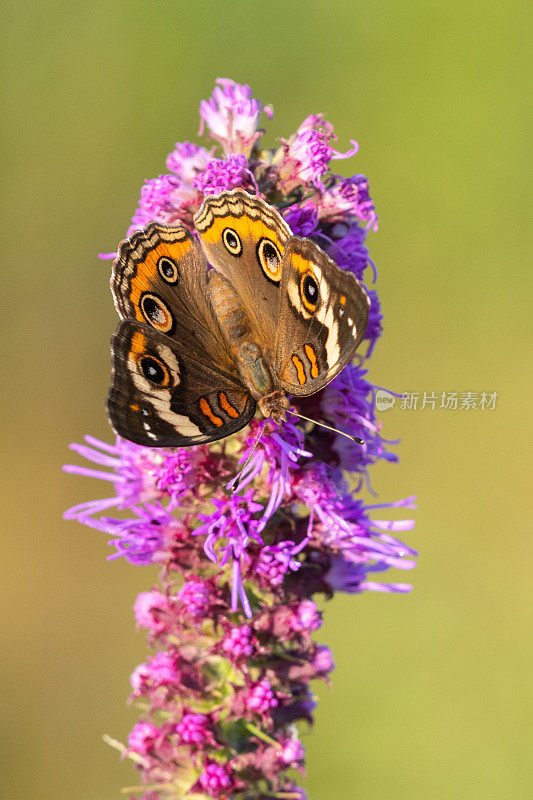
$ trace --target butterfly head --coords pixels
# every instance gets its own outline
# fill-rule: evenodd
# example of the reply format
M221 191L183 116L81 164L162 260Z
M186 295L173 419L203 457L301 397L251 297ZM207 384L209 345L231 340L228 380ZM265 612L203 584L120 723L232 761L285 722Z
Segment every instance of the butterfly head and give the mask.
M282 390L276 390L262 397L258 401L258 405L261 412L266 418L271 418L278 424L286 419L286 412L290 404L287 395Z

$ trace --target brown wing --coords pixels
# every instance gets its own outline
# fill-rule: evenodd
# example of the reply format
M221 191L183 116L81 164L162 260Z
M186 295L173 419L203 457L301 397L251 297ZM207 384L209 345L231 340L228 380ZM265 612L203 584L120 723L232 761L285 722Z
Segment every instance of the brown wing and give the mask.
M369 297L353 274L339 268L312 240L292 237L287 244L283 255L279 318L273 367L280 388L295 396L307 396L319 390L329 383L352 358L365 333L369 309Z
M241 189L223 192L219 195L207 197L194 219L204 252L214 268L228 279L236 291L249 318L254 335L263 352L267 357L272 358L280 305L281 262L285 245L292 233L277 210L258 197L249 194Z
M159 332L180 339L182 329L189 330L218 361L222 360L224 367L230 367L229 357L224 358L226 348L207 300L206 290L208 266L201 248L184 226L168 226L153 222L120 244L118 254L113 264L111 287L116 309L122 319L133 319L149 325Z
M159 332L149 325L133 320L123 320L118 326L111 343L113 363L112 382L107 401L108 414L115 431L124 438L141 445L156 447L178 447L215 441L236 432L246 425L254 415L256 403L235 374L214 368L211 356L187 330L180 330L179 341Z

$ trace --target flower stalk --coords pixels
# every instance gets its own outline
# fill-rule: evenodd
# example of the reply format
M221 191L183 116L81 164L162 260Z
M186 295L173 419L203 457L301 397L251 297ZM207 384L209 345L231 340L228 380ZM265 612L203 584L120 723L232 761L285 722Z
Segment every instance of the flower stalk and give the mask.
M70 446L92 465L64 467L67 471L102 480L113 490L107 498L78 505L64 514L110 536L111 559L124 558L133 565L159 564L159 583L138 595L133 608L137 627L145 631L152 653L131 675L131 699L144 710L124 745L107 736L105 741L131 759L140 773L140 785L126 790L147 800L208 800L212 798L305 800L305 792L294 783L293 770L304 776L305 750L299 736L313 720L316 699L310 688L311 680L329 681L335 665L329 648L313 639L323 620L316 600L340 592L407 592L411 588L405 583L380 583L372 579L375 573L414 567L416 552L396 537L412 529L413 521L375 518L391 509L414 508L414 498L371 507L359 495L372 464L381 459L398 460L381 435L374 408L374 386L368 381L366 363L383 329L377 292L368 290L372 300L364 357L349 365L320 393L292 402L295 413L280 428L259 418L230 438L208 445L164 450L139 446L118 438L112 445L87 436L84 443ZM169 172L145 183L128 234L152 221L190 225L204 195L240 186L278 206L294 234L313 237L342 268L352 271L362 282L377 277L366 247L368 231L377 227L377 218L364 175L342 178L330 172L331 162L356 155L356 141L345 153L335 150L333 126L320 114L309 116L293 135L271 151L261 150L261 115L273 116L271 107L252 97L249 87L220 79L212 97L200 105L201 128L223 151L180 142L166 160ZM312 419L323 421L329 429L313 424ZM344 434L365 444L351 443Z

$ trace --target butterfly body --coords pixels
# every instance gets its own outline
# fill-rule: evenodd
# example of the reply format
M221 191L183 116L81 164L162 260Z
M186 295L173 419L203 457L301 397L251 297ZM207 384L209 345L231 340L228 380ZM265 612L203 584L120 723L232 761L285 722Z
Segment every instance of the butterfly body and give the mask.
M307 396L324 387L349 362L365 332L369 303L367 295L354 276L338 268L313 241L293 236L277 210L258 198L239 189L206 199L195 218L200 246L184 227L152 223L121 243L110 281L117 310L122 319L112 340L113 367L112 384L108 397L108 414L117 434L147 446L184 446L217 440L237 431L249 422L258 406L263 415L280 422L289 406L289 396Z
M207 288L209 298L223 335L227 339L228 348L234 355L237 368L242 379L253 398L257 401L261 413L266 417L272 417L276 423L284 420L284 412L289 406L289 401L285 394L276 388L275 379L269 369L268 360L262 352L260 345L254 339L254 332L245 308L229 281L214 271L209 280Z

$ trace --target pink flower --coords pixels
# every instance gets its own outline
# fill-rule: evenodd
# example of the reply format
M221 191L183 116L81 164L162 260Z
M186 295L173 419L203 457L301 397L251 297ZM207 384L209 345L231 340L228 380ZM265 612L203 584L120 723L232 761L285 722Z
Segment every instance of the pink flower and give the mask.
M372 201L369 194L369 186L368 181L364 175L355 175L349 178L344 178L340 176L334 176L327 186L320 199L318 216L322 221L331 218L338 219L344 216L351 215L367 222L367 227L377 230L377 215Z
M200 580L190 580L185 583L177 596L188 612L193 617L202 617L206 612L210 603L210 592L208 583Z
M215 744L211 728L211 721L209 717L203 714L197 713L187 713L183 715L182 719L176 726L176 730L181 744L194 745L200 748L208 743Z
M171 225L182 223L192 226L192 220L201 203L201 195L194 186L172 174L163 174L156 178L147 180L141 190L141 195L139 205L133 216L131 224L126 235L130 236L134 231L143 228L148 222L155 221Z
M148 660L147 664L145 665L147 680L158 686L177 684L179 682L180 674L177 666L175 657L170 653L165 651L161 651Z
M249 624L237 627L231 628L228 634L222 641L222 648L228 657L236 659L252 655L254 648L252 641L252 630Z
M317 630L322 624L322 619L315 602L309 599L303 601L296 607L293 623L293 628L298 631L302 631L311 632Z
M289 738L281 742L282 746L279 755L280 760L286 765L296 768L305 761L305 749L300 740L296 738Z
M223 191L241 187L253 193L260 193L252 172L250 171L246 157L240 154L228 155L226 159L212 159L207 168L194 178L194 186L205 195L217 195Z
M231 771L228 765L223 765L216 762L211 762L206 765L204 770L199 779L199 783L203 790L207 792L212 797L218 798L222 795L227 795L232 790L233 786Z
M157 590L153 590L148 592L142 592L138 595L134 605L134 614L138 626L146 628L154 633L163 630L165 626L164 616L170 612L170 605L167 597Z
M130 749L143 756L150 754L153 750L156 742L161 736L161 730L151 723L146 721L142 721L135 724L128 737L128 742Z
M283 158L278 169L279 180L284 192L288 193L299 185L312 186L322 191L323 187L322 178L329 170L330 160L348 158L356 154L358 147L357 143L352 140L352 148L345 153L340 153L332 147L331 142L336 140L331 123L325 120L323 114L313 114L308 116L300 126L295 134L287 140L283 140Z
M258 128L259 120L263 111L271 118L273 113L271 106L265 106L258 100L252 97L250 86L239 84L229 79L219 79L210 99L201 101L200 108L201 123L199 132L202 133L205 125L211 138L217 140L222 146L225 153L242 153L245 157L249 156L253 146L262 133Z
M253 685L250 689L245 702L246 706L249 710L261 715L266 714L278 705L278 701L274 693L268 680L265 679Z
M272 546L268 545L263 547L257 560L254 567L256 573L272 586L277 587L281 585L285 576L289 570L295 571L300 568L300 562L294 557L303 550L308 540L304 539L301 543L297 545L291 541L284 541Z
M180 180L188 184L192 184L196 176L207 168L213 157L213 149L209 150L201 146L188 142L181 143L177 142L174 149L167 158L166 165L169 171L177 175Z
M319 675L325 676L335 669L335 664L330 650L327 646L321 645L317 647L313 660L313 665Z

